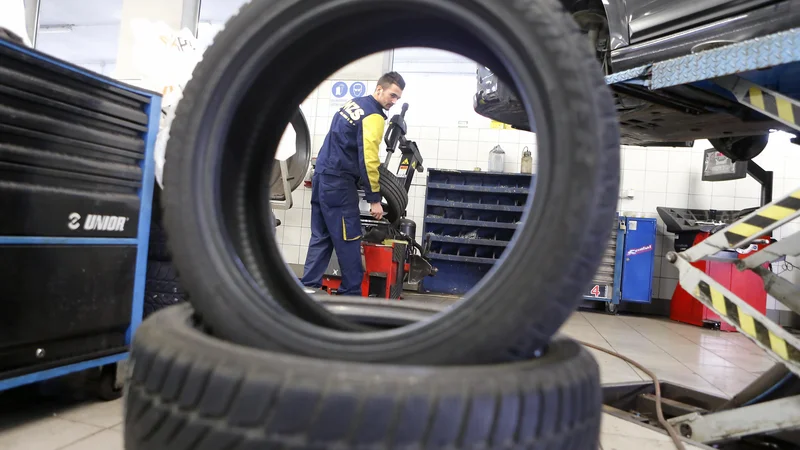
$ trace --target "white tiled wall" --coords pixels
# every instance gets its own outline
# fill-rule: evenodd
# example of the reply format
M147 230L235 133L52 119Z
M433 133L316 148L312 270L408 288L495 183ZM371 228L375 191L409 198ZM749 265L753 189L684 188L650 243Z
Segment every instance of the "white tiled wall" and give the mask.
M411 108L407 116L408 128L407 138L417 143L423 157L425 168L442 168L472 170L477 167L487 171L489 152L498 144L506 153L506 172L518 172L523 148L527 147L533 152L535 165L535 151L536 139L535 134L516 130L505 130L491 129L489 120L482 118L470 120L466 129L455 126L420 126L412 121ZM287 263L304 264L310 235L310 210L311 188L300 187L293 193L294 207L287 211L275 211L283 225L277 229L277 237L281 245ZM338 107L331 105L331 85L337 80L330 80L323 84L304 102L302 107L313 133L313 151L316 156L328 130L330 123ZM409 195L408 217L418 223L418 234L422 229L427 171L415 173L413 185ZM396 171L401 157L399 152L394 155L390 169ZM377 84L376 79L368 84L368 92L372 92ZM383 147L380 157L382 162L387 154ZM388 117L400 112L393 109Z

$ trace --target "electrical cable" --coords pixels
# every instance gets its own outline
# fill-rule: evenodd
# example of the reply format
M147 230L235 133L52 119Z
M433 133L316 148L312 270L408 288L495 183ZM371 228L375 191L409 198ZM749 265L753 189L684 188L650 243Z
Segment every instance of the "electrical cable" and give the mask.
M621 359L633 365L649 376L653 381L655 389L656 403L656 410L658 421L672 439L675 446L678 450L686 450L679 434L665 418L663 414L660 383L657 376L652 372L637 362L616 352L585 342L578 341L583 345Z

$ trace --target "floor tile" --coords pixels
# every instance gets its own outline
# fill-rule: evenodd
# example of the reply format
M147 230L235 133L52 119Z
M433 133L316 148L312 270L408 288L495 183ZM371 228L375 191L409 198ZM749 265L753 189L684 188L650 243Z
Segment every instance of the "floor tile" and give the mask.
M113 430L105 430L74 443L59 450L124 450L123 437L121 432Z
M686 364L690 369L715 387L723 392L729 397L736 395L745 387L757 379L758 375L749 372L737 367L726 367Z
M590 352L594 356L600 368L601 380L601 384L611 384L631 382L641 382L642 378L637 372L624 361L618 358L590 348Z
M735 367L735 364L719 356L712 351L697 346L675 345L663 347L664 351L680 362L686 365L691 364L711 366L730 367Z
M668 435L654 431L650 429L629 421L621 419L609 414L604 414L601 429L601 442L603 450L621 450L666 449L672 450L675 448L671 439ZM708 448L703 446L696 446L684 441L684 446L688 449L703 449Z
M20 450L24 449L39 450L57 450L96 433L101 432L102 428L52 417L46 417L39 419L34 419L16 423L7 428L6 426L11 424L0 422L0 450Z
M672 441L666 441L651 439L630 437L615 435L601 435L601 450L674 450L675 446ZM709 447L701 447L689 444L683 444L687 450L704 449Z
M86 424L98 426L102 428L108 428L119 424L123 421L122 414L122 400L118 400L107 402L94 402L75 406L58 414L58 417L63 419Z
M722 354L715 352L726 360L734 364L735 366L752 373L762 373L768 370L776 364L776 362L765 355L741 354L730 353Z

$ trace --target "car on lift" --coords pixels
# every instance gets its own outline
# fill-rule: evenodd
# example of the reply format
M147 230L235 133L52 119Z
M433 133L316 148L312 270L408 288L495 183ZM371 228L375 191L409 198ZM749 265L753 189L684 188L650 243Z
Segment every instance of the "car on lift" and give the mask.
M800 0L560 0L587 37L606 76L634 68L783 31L800 26ZM715 148L735 160L750 160L759 154L767 144L771 130L783 130L794 134L792 129L741 104L728 92L708 81L653 91L644 86L623 83L611 85L619 115L623 145L657 145L690 146L698 139L708 139ZM474 109L481 115L526 131L535 131L535 125L530 124L524 107L512 89L497 78L490 68L478 66L478 91L474 98ZM800 91L800 73L800 65L792 64L778 72L748 74L751 80L768 88Z

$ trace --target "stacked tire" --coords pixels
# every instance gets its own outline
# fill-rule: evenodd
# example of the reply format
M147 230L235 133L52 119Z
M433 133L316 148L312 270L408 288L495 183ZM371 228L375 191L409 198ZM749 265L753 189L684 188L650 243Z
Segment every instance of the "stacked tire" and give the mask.
M163 217L161 213L161 190L157 184L154 189L153 204L149 241L147 270L143 314L143 318L147 318L154 313L164 308L182 303L186 300L186 294L180 285L177 272L167 245L167 235L163 223Z
M579 303L603 256L619 188L619 132L612 100L598 66L573 21L556 0L433 0L373 1L260 0L244 6L209 47L185 91L171 133L165 169L164 222L190 303L167 308L144 322L134 338L125 407L126 449L467 449L597 449L602 409L598 365L585 349L572 340L554 336ZM279 137L275 124L289 121L291 113L281 105L297 104L310 88L338 67L370 52L407 46L432 46L460 53L489 67L502 78L513 80L537 122L539 162L534 199L503 258L463 301L397 328L385 322L334 314L324 303L305 294L283 262L274 236L264 224L271 213L263 175L267 174ZM386 36L383 48L362 36ZM388 319L418 315L390 314ZM384 33L390 20L393 33Z

